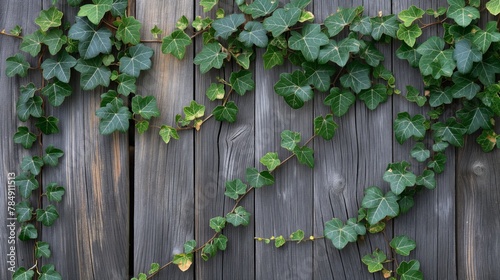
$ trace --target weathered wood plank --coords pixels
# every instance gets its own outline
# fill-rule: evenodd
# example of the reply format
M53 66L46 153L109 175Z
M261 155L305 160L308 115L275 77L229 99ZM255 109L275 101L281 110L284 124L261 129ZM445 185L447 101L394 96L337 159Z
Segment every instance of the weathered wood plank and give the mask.
M182 139L165 145L158 135L158 129L152 128L143 135L135 135L134 186L134 230L133 234L134 274L147 271L152 262L166 263L172 259L174 254L183 253L183 243L193 238L194 204L194 187L193 136L192 132L184 132L180 135ZM192 47L189 48L185 59L181 61L170 55L161 54L161 44L149 44L155 50L152 69L142 74L138 86L138 94L146 94L156 96L161 114L160 118L152 122L153 127L165 124L172 125L176 114L192 99L194 85L192 59ZM142 32L142 39L152 38L149 31L156 24L168 33L173 31L177 19L184 15L190 18L193 10L193 1L164 1L160 0L150 1L138 0L136 4L137 19L143 23ZM179 279L188 279L193 277L194 269L183 273L174 265L159 274L158 278Z

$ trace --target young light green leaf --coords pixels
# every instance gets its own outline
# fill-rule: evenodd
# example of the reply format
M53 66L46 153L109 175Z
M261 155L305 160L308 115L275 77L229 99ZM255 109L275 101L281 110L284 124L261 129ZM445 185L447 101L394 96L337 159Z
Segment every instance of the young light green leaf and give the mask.
M200 53L198 53L194 59L194 64L200 65L200 69L201 73L206 73L212 68L221 69L224 59L228 57L227 53L223 52L220 43L210 43L207 45L205 45Z
M303 147L296 146L292 152L296 155L299 162L306 165L311 168L314 168L314 155L313 157L314 151L310 148L306 146L301 146Z
M349 242L355 242L357 239L357 233L354 228L350 225L345 225L341 220L337 218L333 218L333 219L325 223L324 234L326 238L330 239L332 243L336 248L340 250L344 248Z
M251 47L254 45L258 47L263 48L267 46L268 42L267 32L264 27L262 23L254 21L251 21L246 23L243 31L239 34L239 40L244 43L246 47Z
M50 226L59 218L59 214L56 209L53 205L49 205L44 209L37 209L36 212L37 221L41 222L44 226Z
M35 176L39 174L44 163L41 157L37 156L24 156L22 160L21 165L21 169L26 172L29 172Z
M245 95L246 91L250 91L254 89L255 87L255 83L252 77L252 72L251 72L247 70L239 70L241 71L231 73L230 80L229 80L232 88L240 95Z
M26 60L24 56L19 53L15 55L7 58L6 61L6 68L5 72L8 77L15 77L13 76L18 75L21 77L25 77L27 76L30 65Z
M225 184L225 188L226 190L224 194L230 198L234 199L232 200L237 200L239 196L244 194L246 193L247 185L243 183L240 179L236 179L231 181L227 181Z
M500 141L500 136L496 134L493 130L483 130L481 134L476 140L476 141L481 147L484 152L488 152L492 151L495 147L496 145L498 148L498 144Z
M183 15L176 23L176 28L180 30L185 30L189 25L189 21L186 16Z
M314 133L317 135L321 136L323 139L328 140L332 139L338 127L338 125L334 122L333 117L333 115L329 114L325 116L327 117L320 116L314 119Z
M129 127L129 120L132 116L132 114L127 106L121 106L115 103L109 103L104 107L97 109L96 114L100 119L99 129L101 134L110 134L116 131L126 132Z
M281 164L281 162L279 158L277 153L273 152L268 152L270 153L266 153L260 160L260 164L261 163L271 172L277 167Z
M305 102L311 100L313 97L314 93L312 89L308 83L308 80L304 72L297 70L292 73L293 74L285 73L280 74L280 78L278 82L274 85L274 89L277 94L284 97L285 100L289 106L295 109L301 108Z
M423 162L427 160L430 156L430 152L427 148L426 150L424 143L420 142L419 142L415 144L410 153L412 157L416 159L419 162Z
M362 257L362 262L367 265L368 270L371 274L375 272L380 271L384 268L383 265L385 262L387 258L384 252L383 252L378 249L377 249L372 253L374 254L369 254Z
M146 96L144 97L137 95L132 98L132 112L139 115L143 118L148 120L152 117L157 117L161 114L157 106L157 102L155 97L153 96Z
M411 137L415 137L417 139L421 139L424 137L426 129L425 124L425 116L418 114L412 117L406 112L400 112L394 122L394 133L397 141L401 144Z
M149 121L143 120L136 122L135 126L139 134L143 134L145 132L149 129Z
M62 197L65 193L65 188L56 184L57 183L50 183L47 187L46 191L46 195L49 201L56 202L60 202L62 199Z
M275 241L275 247L278 248L279 248L285 245L286 241L286 239L281 235L277 237L276 237L274 241Z
M28 201L21 201L15 205L16 218L19 223L23 223L31 220L33 215L33 208Z
M20 126L15 134L14 133L13 139L14 143L20 144L24 147L23 148L27 149L31 148L33 144L36 140L37 139L36 135L30 132L28 128L24 126Z
M386 217L396 217L399 213L398 196L390 191L386 193L386 195L383 194L381 189L377 187L373 186L366 189L365 194L362 201L362 207L367 209L367 220L371 225L375 225Z
M165 54L169 53L179 59L183 59L185 55L186 51L186 47L190 45L192 42L191 38L182 30L174 30L171 34L167 36L162 39L162 52Z
M328 30L329 36L332 37L338 34L347 26L353 22L356 17L357 13L357 8L345 8L339 10L334 14L329 16L325 19L324 23Z
M76 23L72 25L68 32L68 38L79 41L78 45L78 49L81 56L85 59L90 59L95 57L99 55L100 53L107 54L111 52L112 44L111 39L112 33L108 29L103 27L99 29L85 18L80 17L76 17Z
M457 122L455 118L452 117L447 120L446 123L439 122L432 124L432 130L434 131L433 135L434 139L441 139L457 147L462 147L464 143L464 136L467 132L467 128L462 124Z
M290 151L292 151L296 149L298 143L301 141L301 137L300 133L288 130L286 130L281 133L281 147L282 147Z
M219 100L223 99L225 95L225 91L224 86L225 85L221 84L212 83L207 90L206 95L209 99L211 101L213 101L217 99Z
M151 58L153 54L153 50L149 47L142 44L137 45L132 47L128 50L129 56L123 56L120 60L120 64L119 71L123 73L127 74L136 78L140 76L139 75L141 70L147 70L151 68Z
M400 23L397 33L397 37L399 40L403 40L408 46L413 47L415 43L417 38L421 35L422 35L422 31L419 26L415 24L408 26L401 24Z
M335 87L330 90L330 94L324 99L324 104L330 107L334 115L339 117L344 115L355 102L356 98L349 90L342 89Z
M32 191L38 189L39 185L39 184L34 175L30 173L25 172L15 178L17 179L14 180L16 187L17 185L21 197L25 198L29 198L31 195Z
M340 81L343 87L349 87L356 93L360 93L364 89L369 89L371 86L371 80L369 76L370 72L370 68L369 66L356 61L347 65L347 73L340 77Z
M82 17L86 16L89 20L91 22L96 25L100 25L99 24L101 20L104 16L106 12L110 11L112 8L113 0L93 0L93 4L88 4L81 6L79 12L78 11L78 16Z
M82 89L86 90L90 90L95 88L100 85L108 88L110 82L111 72L108 67L102 65L102 58L98 57L88 60L79 59L77 64L74 69L81 73L80 82Z
M179 138L179 136L177 130L171 126L163 125L160 130L159 133L159 134L162 138L163 141L167 144L169 143L172 138L178 140Z
M301 242L304 238L304 231L299 229L299 230L296 231L291 234L290 237L291 240L297 242Z
M36 241L35 256L38 258L50 258L51 254L50 247L49 243L40 241L38 241L37 243Z
M246 171L246 179L249 185L255 188L261 188L261 187L270 185L274 184L274 178L270 172L268 171L263 171L259 172L256 168L247 168Z
M472 20L476 19L480 17L480 14L476 7L468 6L464 6L452 4L448 9L447 14L448 18L450 18L454 19L457 24L463 27L465 27L469 25L472 21Z
M404 256L409 256L410 252L414 249L416 248L416 244L413 240L406 236L402 235L401 236L397 236L392 239L390 243L391 248L395 250L397 254Z
M307 61L313 61L317 59L319 55L320 47L325 45L329 43L328 37L322 32L319 24L305 24L302 28L302 33L292 31L288 43L290 49L295 50L301 51L301 52Z
M29 53L34 57L38 55L41 49L41 46L43 42L45 36L40 29L32 33L24 36L21 44L20 47L21 50Z
M64 14L60 11L54 6L53 6L47 10L42 10L37 18L35 19L35 23L40 26L40 29L44 32L48 31L50 27L57 27L61 26L61 20Z
M239 110L236 104L232 101L230 101L224 106L220 105L214 108L212 112L217 120L220 121L226 121L230 123L232 123L236 121L237 115Z
M64 157L64 152L62 150L58 149L51 145L49 145L45 150L45 155L44 153L43 160L44 164L46 164L50 166L56 166L58 165L59 157L60 159L63 155Z
M421 9L413 5L408 8L408 9L401 11L398 15L399 19L401 19L406 27L409 27L416 20L422 18L425 12Z
M246 226L250 223L250 218L251 214L247 211L245 209L243 206L239 206L232 212L227 214L226 217L227 222L231 224L236 227L241 225Z
M218 216L217 217L211 218L209 222L209 226L216 232L221 232L223 228L224 229L226 224L226 220L224 217Z
M275 0L256 0L249 4L245 11L245 13L253 15L252 16L252 18L256 19L256 18L265 16L269 14L275 10L278 7L279 1Z
M200 2L199 4L203 7L203 11L205 12L209 12L218 2L218 0L200 0Z
M220 19L216 19L212 24L212 28L215 29L215 37L220 37L225 40L227 40L230 35L237 31L238 27L244 23L245 22L245 18L243 14L232 14L230 15Z
M152 274L158 272L160 268L160 267L159 263L151 263L150 270L149 268L148 274Z
M266 18L263 23L265 29L272 33L273 37L277 37L289 29L289 28L297 23L300 17L301 13L301 9L294 7L289 8L279 8L273 12L272 16Z
M70 79L71 72L70 70L77 64L77 60L73 57L68 54L68 53L64 51L60 53L57 60L51 59L47 59L40 65L43 70L43 74L44 78L48 80L55 77L60 81L64 83L68 83Z
M482 60L482 55L481 51L472 46L471 41L464 39L466 40L461 40L455 43L455 48L453 52L453 57L456 62L458 71L463 74L469 73L472 69L474 62L478 62Z
M118 24L118 28L116 31L115 37L120 40L125 44L130 44L135 45L139 44L140 40L140 30L142 26L141 22L137 20L132 16L128 16L123 18Z
M191 253L181 253L183 254L178 254L174 255L172 262L172 263L176 264L181 271L187 271L190 267L193 261L193 254ZM146 279L146 275L145 274L144 279Z
M383 176L384 181L390 183L390 186L393 193L397 195L401 194L407 187L411 187L415 185L416 181L416 175L406 169L411 166L407 161L403 161L402 162L390 163L387 168Z

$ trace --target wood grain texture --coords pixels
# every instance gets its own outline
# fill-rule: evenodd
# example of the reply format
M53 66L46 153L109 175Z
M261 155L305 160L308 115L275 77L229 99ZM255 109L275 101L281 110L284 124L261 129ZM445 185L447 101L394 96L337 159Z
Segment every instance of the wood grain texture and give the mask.
M159 136L157 128L152 127L149 131L142 135L135 134L134 187L134 230L133 235L134 273L147 272L152 262L165 263L172 260L174 254L183 253L183 244L188 240L193 239L194 203L194 172L192 132L182 132L180 141L173 140L166 146ZM190 47L184 61L179 61L171 55L161 54L161 44L149 44L154 50L152 69L143 73L139 81L137 94L154 95L157 99L161 117L150 124L157 127L164 124L173 125L175 116L192 99L194 82L193 77L192 48ZM192 1L158 1L136 1L136 18L143 23L141 33L144 40L153 38L149 32L156 24L169 33L174 29L176 20L185 14L190 18L194 8ZM193 277L194 269L183 273L174 265L160 273L158 278L179 279L189 279Z

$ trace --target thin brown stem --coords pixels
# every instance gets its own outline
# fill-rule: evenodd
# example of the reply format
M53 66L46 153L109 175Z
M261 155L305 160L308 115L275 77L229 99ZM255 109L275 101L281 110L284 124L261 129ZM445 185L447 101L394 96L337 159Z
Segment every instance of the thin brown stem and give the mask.
M1 32L0 30L0 35L2 35L15 38L22 39L24 38L22 36L6 33L6 32L2 30Z
M423 29L434 25L441 24L448 19L447 18L446 16L445 18L439 21L434 22L425 24L424 24L419 28Z

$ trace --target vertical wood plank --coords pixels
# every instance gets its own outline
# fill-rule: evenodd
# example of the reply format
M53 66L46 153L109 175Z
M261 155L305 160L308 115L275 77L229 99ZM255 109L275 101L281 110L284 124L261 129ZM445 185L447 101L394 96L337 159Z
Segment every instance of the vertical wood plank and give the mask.
M193 176L194 172L193 136L192 132L182 132L179 141L174 140L166 146L159 136L158 130L153 127L143 135L135 135L134 182L134 229L133 233L134 273L147 272L152 262L165 263L171 261L174 255L183 252L183 245L186 241L194 238L193 232L194 210ZM155 95L162 116L152 122L151 126L174 125L175 116L193 97L193 84L192 47L189 47L185 58L181 61L170 55L161 54L161 44L148 44L154 49L153 66L151 70L141 73L137 93L143 95ZM136 18L144 24L141 31L142 39L153 39L149 32L156 24L165 31L164 35L173 31L176 22L183 14L192 19L193 1L167 1L157 0L153 1L137 0L136 5ZM193 277L194 269L182 273L174 264L159 274L158 278L179 279L189 279Z

